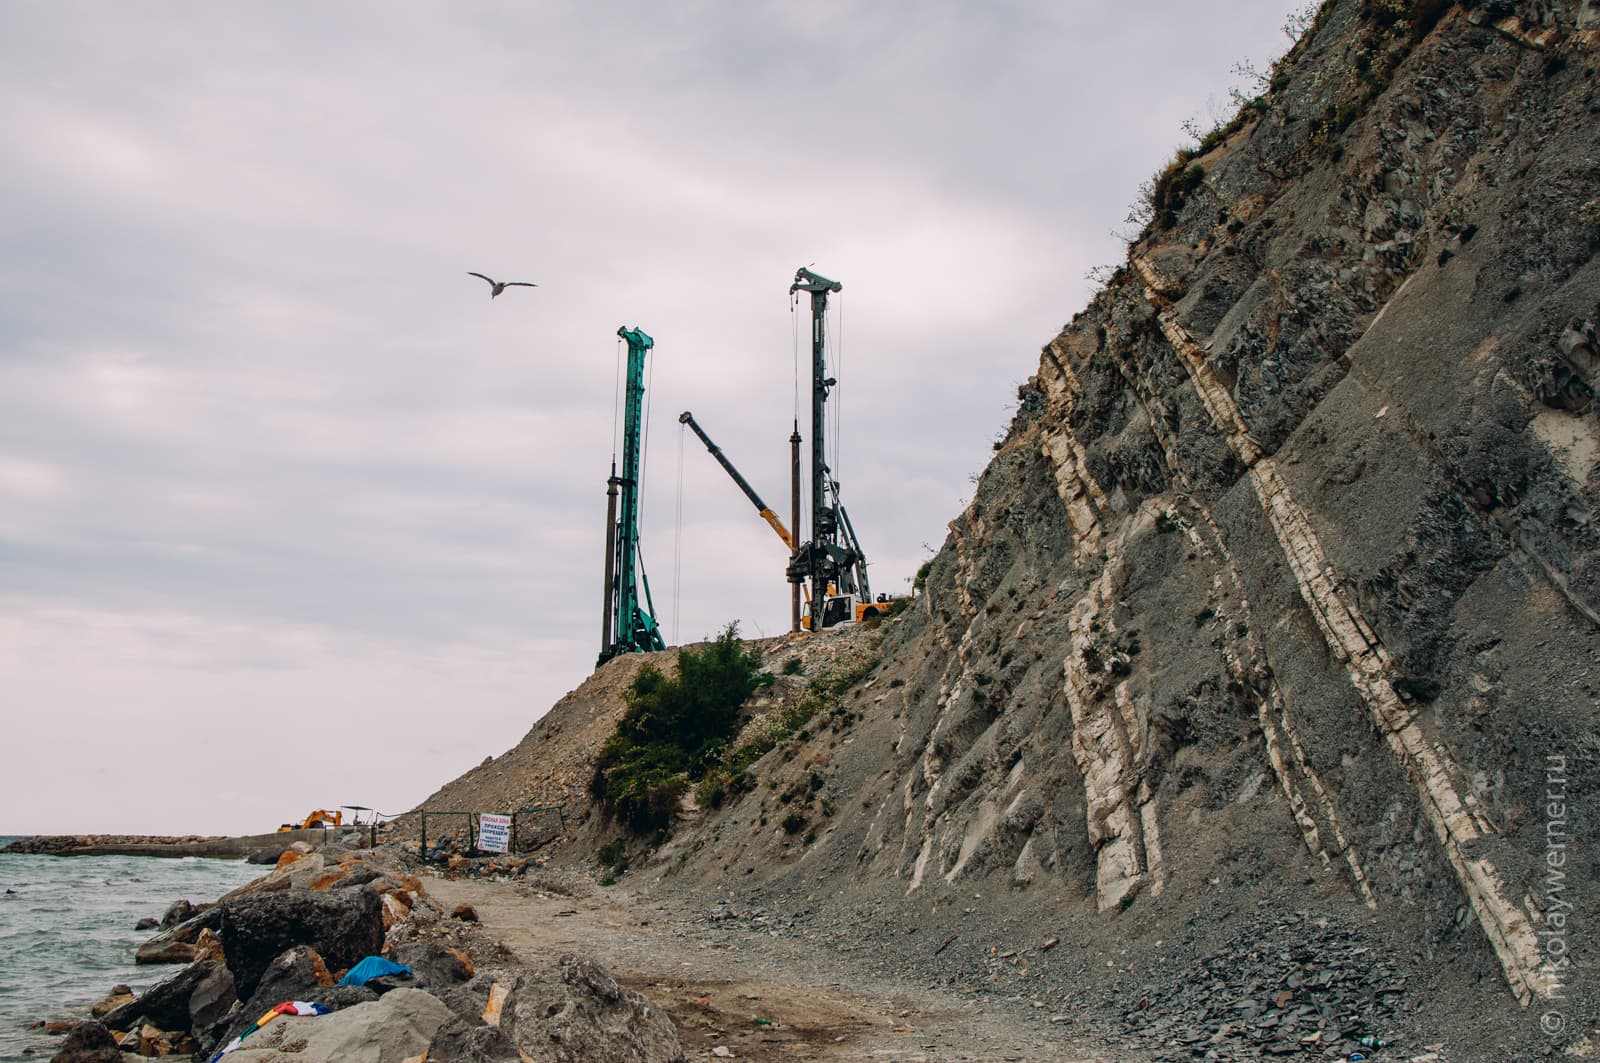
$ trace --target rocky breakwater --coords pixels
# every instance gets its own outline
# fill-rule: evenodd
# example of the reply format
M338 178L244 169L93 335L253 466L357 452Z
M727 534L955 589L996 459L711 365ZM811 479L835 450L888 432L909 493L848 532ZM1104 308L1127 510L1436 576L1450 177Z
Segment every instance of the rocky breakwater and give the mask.
M131 852L135 855L149 848L203 848L227 840L219 836L173 835L80 834L76 835L37 835L20 838L0 849L0 853L36 855L118 855Z
M371 836L367 827L346 826L342 828L311 828L241 836L88 834L70 835L38 835L21 838L0 849L0 853L61 856L119 856L232 858L249 857L254 862L271 862L292 844L299 843L302 850L353 844L364 844Z
M570 954L543 966L524 963L469 922L469 912L446 915L399 857L379 850L326 854L289 850L270 873L207 905L169 912L169 926L139 952L185 958L184 968L136 996L121 985L92 1010L93 1020L72 1025L54 1060L60 1063L117 1063L130 1052L145 1056L192 1054L195 1058L266 1061L287 1053L307 1062L349 1059L459 1061L536 1059L665 1062L683 1058L671 1021L640 994L621 988L607 970L588 958ZM346 976L371 956L388 960L391 973L366 979Z

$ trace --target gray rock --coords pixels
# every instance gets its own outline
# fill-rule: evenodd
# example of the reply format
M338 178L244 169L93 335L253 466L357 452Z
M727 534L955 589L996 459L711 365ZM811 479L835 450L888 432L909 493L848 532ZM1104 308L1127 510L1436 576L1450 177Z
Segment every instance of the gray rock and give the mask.
M436 942L410 942L394 949L395 962L411 967L420 986L431 989L442 989L466 983L473 975L459 957Z
M515 1043L498 1027L479 1022L474 1023L456 1014L440 1028L429 1046L427 1057L430 1063L516 1063L524 1057Z
M642 994L622 988L606 968L589 958L567 953L553 970L516 978L502 1011L500 1028L516 1044L537 1058L563 1063L672 1063L683 1056L673 1023Z
M364 888L334 892L293 890L247 895L222 904L222 937L225 955L241 996L253 995L268 965L284 951L300 944L314 947L332 971L352 966L363 958L381 951L383 940L381 902L376 894Z
M51 1058L51 1063L122 1063L123 1057L106 1026L98 1022L84 1022L75 1026L66 1035L61 1047Z
M268 846L254 851L246 857L246 862L253 865L275 865L287 847L283 846Z
M192 994L223 965L211 960L203 960L152 986L134 1000L107 1013L101 1021L110 1029L129 1030L144 1021L164 1031L187 1031L191 1030L190 999Z
M197 941L202 930L209 929L216 933L221 927L222 913L218 907L209 907L174 925L139 946L135 955L136 963L143 964L169 962L188 962L194 958L193 952L185 955L183 949L175 949L174 945L192 945Z
M325 1016L284 1016L273 1021L253 1035L229 1057L234 1063L267 1063L282 1059L286 1046L296 1046L292 1057L300 1063L396 1063L423 1055L440 1027L450 1018L450 1011L436 998L421 990L398 989L375 1001L360 1004Z
M215 1041L226 1026L239 1003L231 973L224 964L212 964L212 970L196 984L188 999L189 1028L196 1040L204 1044Z
M196 908L189 900L181 899L172 903L164 914L160 922L161 929L170 929L193 918L198 913Z

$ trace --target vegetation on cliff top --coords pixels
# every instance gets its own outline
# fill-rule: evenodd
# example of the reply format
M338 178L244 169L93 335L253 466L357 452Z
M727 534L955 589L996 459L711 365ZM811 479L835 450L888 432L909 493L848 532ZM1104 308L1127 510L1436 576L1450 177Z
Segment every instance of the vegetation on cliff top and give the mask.
M669 677L651 664L642 668L624 695L628 706L615 733L606 743L597 760L590 789L603 809L638 835L666 829L681 797L721 754L733 730L740 706L757 688L773 681L762 669L762 657L738 638L736 624L729 624L716 639L702 648L687 647L679 650L677 674Z

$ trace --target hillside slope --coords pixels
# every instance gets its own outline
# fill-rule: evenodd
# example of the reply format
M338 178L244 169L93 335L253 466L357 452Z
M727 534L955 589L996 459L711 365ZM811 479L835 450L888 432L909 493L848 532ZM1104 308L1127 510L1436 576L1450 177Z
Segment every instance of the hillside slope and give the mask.
M1327 1051L1358 1028L1447 1043L1448 1059L1509 1058L1580 1043L1597 1025L1596 948L1581 915L1600 910L1600 850L1578 817L1596 792L1600 670L1600 427L1592 400L1600 358L1600 12L1577 0L1462 3L1332 0L1274 76L1271 93L1154 186L1151 224L1107 287L1049 344L970 506L952 522L916 610L886 626L879 666L833 713L756 765L757 788L717 810L693 813L643 872L652 889L764 905L867 965L919 976L1167 1054Z

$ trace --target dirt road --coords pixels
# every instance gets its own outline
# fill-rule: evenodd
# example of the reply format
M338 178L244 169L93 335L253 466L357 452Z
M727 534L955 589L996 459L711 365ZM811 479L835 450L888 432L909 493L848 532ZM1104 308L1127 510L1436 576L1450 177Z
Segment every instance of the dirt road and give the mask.
M654 899L563 885L428 879L427 891L448 910L464 902L474 907L485 930L530 964L546 963L569 951L586 953L604 963L622 983L643 993L672 1017L689 1060L905 1061L1055 1060L1078 1063L1113 1059L1084 1046L1045 1039L1001 1015L985 1014L978 1002L930 989L865 980L809 941L759 934L719 941L703 920Z

